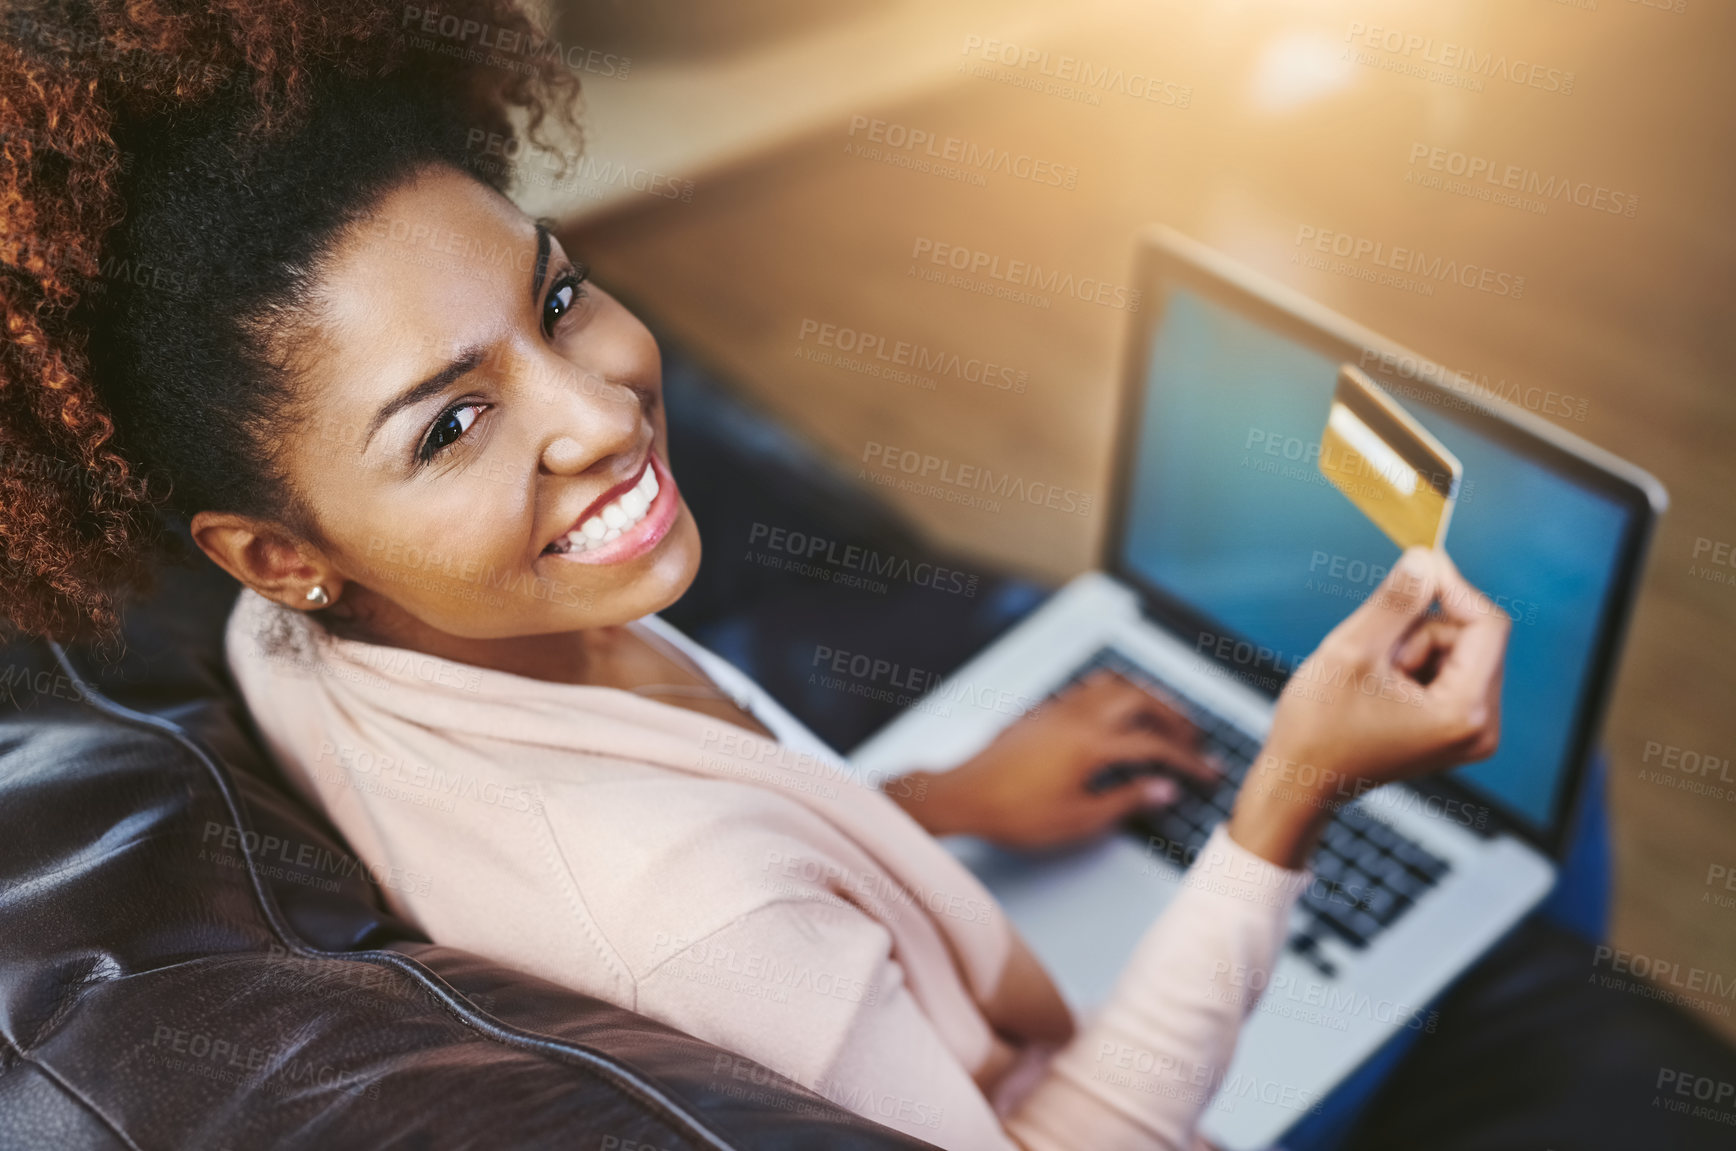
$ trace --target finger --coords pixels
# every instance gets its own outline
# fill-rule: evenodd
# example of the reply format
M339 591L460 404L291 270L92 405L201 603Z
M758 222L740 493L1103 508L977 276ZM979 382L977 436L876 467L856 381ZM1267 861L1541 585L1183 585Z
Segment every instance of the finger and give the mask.
M1136 814L1166 807L1174 803L1179 794L1179 787L1171 780L1160 778L1148 778L1128 782L1105 792L1088 797L1082 810L1082 818L1092 831L1107 829Z
M1109 722L1122 727L1142 726L1187 743L1197 742L1200 732L1182 708L1153 687L1149 689L1123 680L1125 689L1106 697L1102 715Z
M1101 668L1081 683L1080 704L1090 710L1091 714L1107 727L1127 727L1142 724L1179 738L1191 737L1196 733L1190 719L1156 692Z
M1126 682L1123 678L1106 668L1097 668L1061 692L1058 698L1072 706L1096 713L1105 695L1117 692Z
M1098 763L1107 762L1154 762L1168 766L1176 772L1206 786L1215 786L1223 777L1221 767L1190 744L1154 733L1128 732L1103 745Z
M1430 607L1438 590L1438 553L1421 547L1414 547L1406 550L1374 592L1340 627L1357 645L1365 644L1383 653L1392 649Z
M1476 616L1488 616L1496 614L1501 610L1480 590L1466 580L1444 551L1437 554L1437 570L1439 577L1439 601L1442 615L1446 618L1461 623L1466 622Z
M1473 614L1461 628L1441 662L1440 668L1431 686L1431 693L1466 704L1479 700L1490 717L1498 714L1498 710L1500 684L1510 623L1505 613L1496 609L1492 615Z
M1417 672L1426 666L1436 653L1448 650L1463 625L1441 619L1425 617L1401 641L1393 656L1394 665L1414 677Z

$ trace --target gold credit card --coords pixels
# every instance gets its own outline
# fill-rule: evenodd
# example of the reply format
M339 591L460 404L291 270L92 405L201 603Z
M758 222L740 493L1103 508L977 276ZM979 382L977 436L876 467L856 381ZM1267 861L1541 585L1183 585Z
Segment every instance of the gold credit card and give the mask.
M1458 459L1358 367L1345 363L1341 367L1321 443L1319 466L1321 473L1401 548L1443 546L1463 470Z

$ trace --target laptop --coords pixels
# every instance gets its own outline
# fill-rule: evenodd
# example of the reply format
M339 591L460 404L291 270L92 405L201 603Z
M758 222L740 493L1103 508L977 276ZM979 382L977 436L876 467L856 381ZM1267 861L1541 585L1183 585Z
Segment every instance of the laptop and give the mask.
M1172 808L1082 849L1037 855L1006 852L972 839L947 841L1003 904L1077 1010L1101 1003L1211 829L1227 816L1238 780L1260 748L1286 676L1379 584L1399 549L1318 472L1314 455L1342 363L1362 368L1464 464L1446 548L1464 575L1513 617L1504 679L1501 746L1491 759L1410 784L1384 786L1341 809L1326 832L1287 942L1200 1129L1228 1151L1269 1147L1362 1063L1403 1030L1433 1031L1432 1001L1550 891L1575 816L1652 530L1668 499L1657 479L1527 409L1497 396L1174 231L1154 227L1137 241L1137 282L1149 306L1132 315L1123 367L1108 520L1098 570L1083 573L932 690L933 704L908 708L849 754L858 770L893 774L919 765L935 771L969 758L1020 712L1103 666L1181 701L1231 775L1218 790L1187 790Z

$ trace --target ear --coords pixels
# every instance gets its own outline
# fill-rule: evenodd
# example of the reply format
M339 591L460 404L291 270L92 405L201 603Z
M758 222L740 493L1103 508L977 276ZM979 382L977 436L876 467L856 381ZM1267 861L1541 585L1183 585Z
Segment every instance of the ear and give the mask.
M318 606L307 601L308 592L317 585L325 589L330 604L339 597L342 581L319 550L275 523L229 513L199 512L193 516L190 527L193 539L205 554L240 582L265 597L292 608L304 611Z

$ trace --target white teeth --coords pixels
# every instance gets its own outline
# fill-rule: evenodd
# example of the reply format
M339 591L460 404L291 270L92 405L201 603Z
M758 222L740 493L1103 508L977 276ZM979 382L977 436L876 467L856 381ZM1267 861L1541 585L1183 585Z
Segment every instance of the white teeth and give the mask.
M644 518L660 493L660 486L653 468L648 466L636 485L571 531L554 545L554 551L570 553L586 551L619 538L625 531Z

